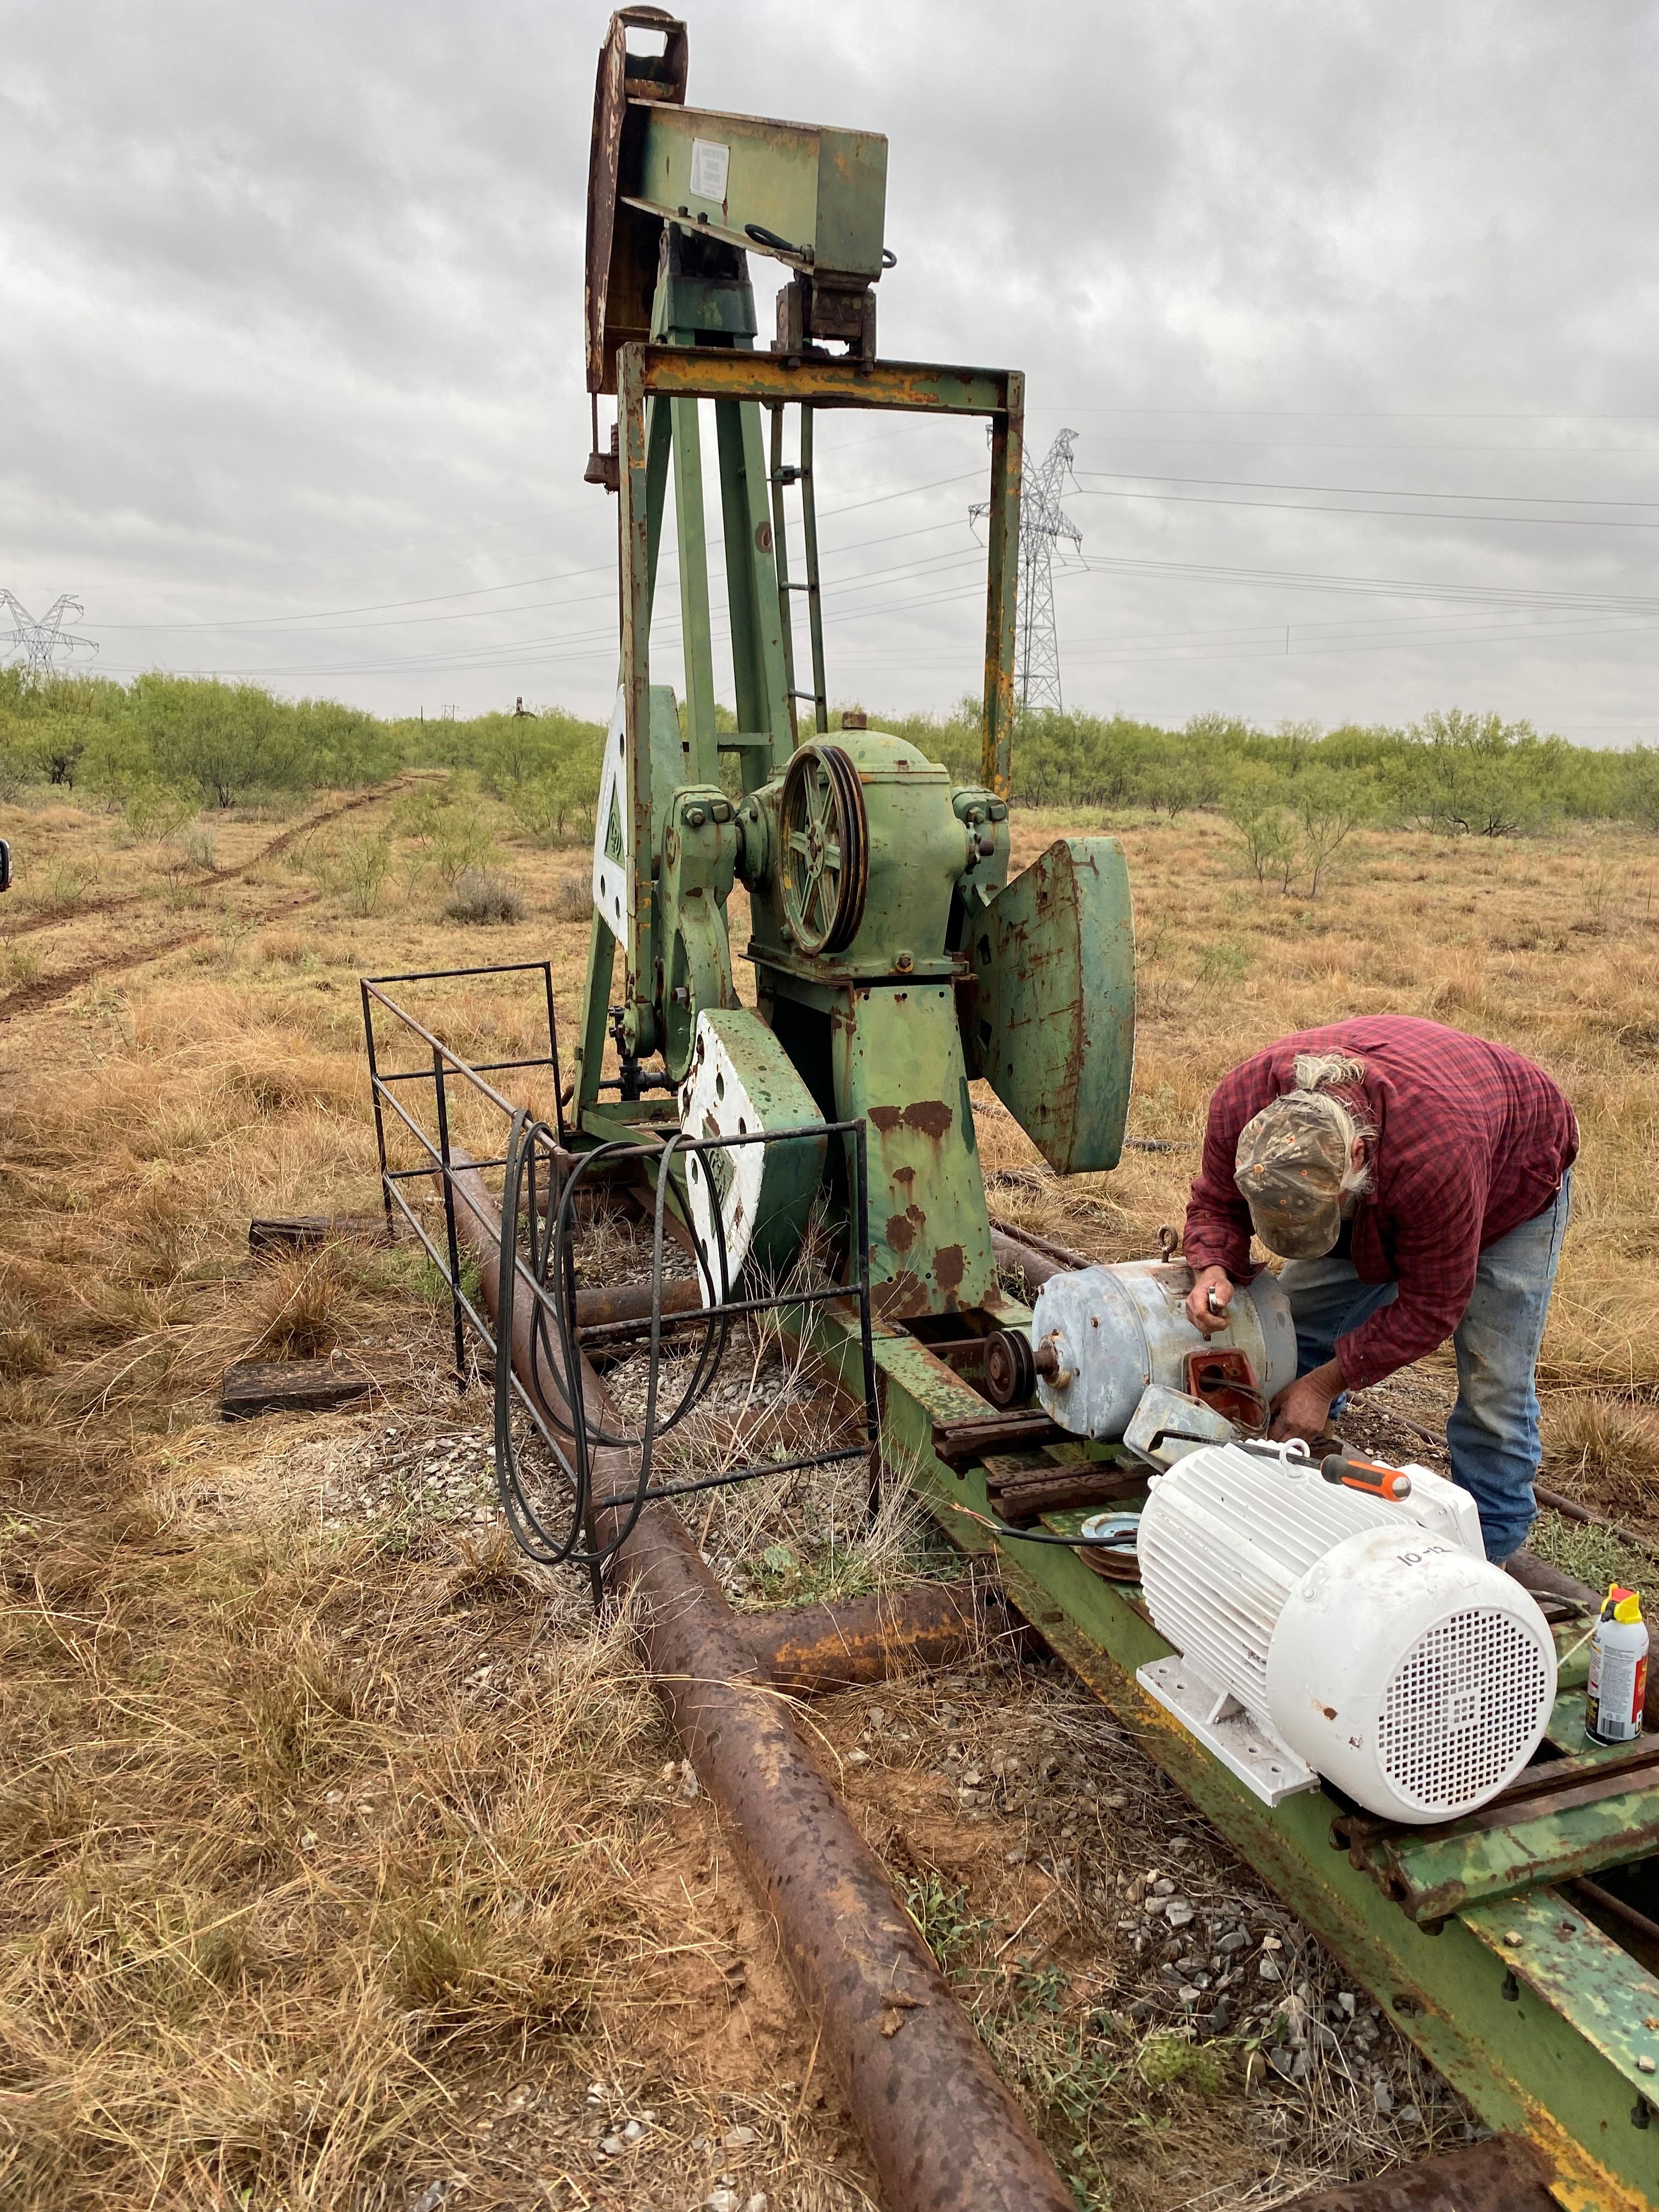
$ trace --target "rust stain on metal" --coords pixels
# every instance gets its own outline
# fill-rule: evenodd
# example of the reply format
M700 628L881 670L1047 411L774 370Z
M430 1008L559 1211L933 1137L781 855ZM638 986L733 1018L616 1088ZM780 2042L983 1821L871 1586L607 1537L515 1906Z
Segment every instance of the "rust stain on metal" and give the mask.
M940 1101L921 1101L904 1107L877 1106L870 1108L868 1117L872 1124L885 1135L901 1129L914 1130L938 1142L949 1133L955 1118L952 1108Z
M964 1275L966 1264L964 1249L959 1243L940 1247L935 1258L935 1273L940 1290L953 1297L959 1289Z
M872 1304L876 1316L884 1320L900 1320L924 1314L932 1310L927 1285L912 1271L903 1270L885 1282L872 1285Z

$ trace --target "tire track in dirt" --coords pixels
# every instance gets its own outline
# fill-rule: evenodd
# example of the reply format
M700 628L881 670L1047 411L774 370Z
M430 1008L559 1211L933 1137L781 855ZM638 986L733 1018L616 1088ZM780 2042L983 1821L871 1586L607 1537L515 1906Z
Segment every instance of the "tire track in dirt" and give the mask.
M308 820L293 824L246 862L213 873L212 882L224 884L244 878L254 870L288 849L295 841L351 812L394 794L413 779L401 775ZM105 900L88 902L25 920L0 933L0 942L9 942L39 931L118 911L141 902L146 894L137 890ZM11 1001L0 1000L0 1015Z
M205 926L163 942L109 953L82 966L21 984L0 999L0 1022L40 1010L78 989L108 975L141 966L198 943L214 933ZM319 902L322 893L315 891L299 896L261 915L256 927L263 927Z

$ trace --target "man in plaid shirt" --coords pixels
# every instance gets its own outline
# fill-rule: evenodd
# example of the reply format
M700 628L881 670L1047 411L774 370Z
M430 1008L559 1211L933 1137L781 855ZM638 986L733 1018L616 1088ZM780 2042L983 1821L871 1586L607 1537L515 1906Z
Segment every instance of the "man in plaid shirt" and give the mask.
M1223 1328L1234 1285L1251 1277L1251 1235L1286 1261L1279 1278L1297 1320L1299 1376L1274 1402L1273 1436L1317 1438L1345 1391L1374 1383L1453 1339L1460 1390L1446 1430L1454 1478L1475 1498L1489 1558L1506 1562L1520 1553L1536 1510L1532 1486L1540 1456L1534 1370L1569 1209L1578 1131L1570 1103L1544 1071L1512 1050L1413 1017L1377 1016L1344 1021L1284 1038L1234 1069L1212 1097L1201 1167L1187 1212L1184 1252L1195 1273L1188 1316L1207 1336Z

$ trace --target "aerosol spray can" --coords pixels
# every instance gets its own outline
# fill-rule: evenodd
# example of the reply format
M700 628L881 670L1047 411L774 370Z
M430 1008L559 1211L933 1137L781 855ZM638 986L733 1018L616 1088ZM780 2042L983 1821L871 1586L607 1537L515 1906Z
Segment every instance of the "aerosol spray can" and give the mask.
M1615 1584L1611 1586L1595 1632L1587 1688L1586 1735L1594 1741L1608 1745L1632 1741L1642 1734L1649 1638L1637 1592Z

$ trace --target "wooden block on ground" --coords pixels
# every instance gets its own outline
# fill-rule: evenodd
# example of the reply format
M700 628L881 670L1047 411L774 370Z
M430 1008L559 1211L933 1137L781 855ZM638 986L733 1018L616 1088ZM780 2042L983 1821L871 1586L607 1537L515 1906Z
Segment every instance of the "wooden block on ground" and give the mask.
M372 1394L374 1386L371 1377L334 1368L327 1360L316 1359L232 1364L224 1372L222 1391L222 1413L226 1419L247 1419L274 1411L325 1412L360 1401Z
M335 1217L319 1215L255 1218L251 1221L248 1237L249 1248L253 1252L301 1249L335 1239L383 1243L392 1241L384 1217Z

